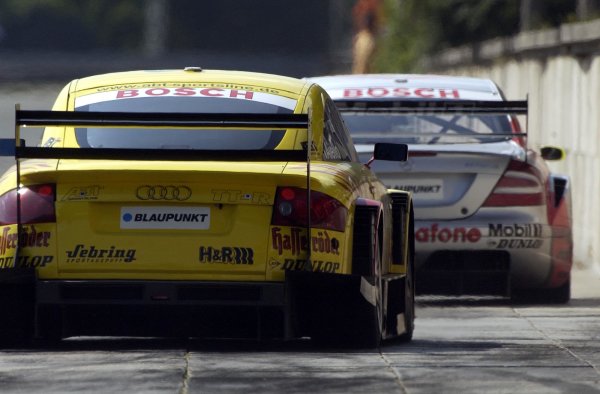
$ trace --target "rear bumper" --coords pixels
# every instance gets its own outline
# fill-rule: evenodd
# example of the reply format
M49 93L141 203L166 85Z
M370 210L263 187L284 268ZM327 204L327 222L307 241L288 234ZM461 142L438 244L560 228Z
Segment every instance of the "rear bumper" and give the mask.
M178 305L204 305L269 306L284 306L284 283L224 282L172 281L132 281L110 280L74 280L62 281L55 280L51 281L38 281L36 285L37 305L169 305L173 306Z
M423 279L431 271L466 272L467 276L483 280L491 276L500 277L506 269L511 288L539 288L560 286L568 276L563 274L571 269L571 257L563 258L564 250L570 250L571 240L571 232L534 220L527 221L517 217L510 217L502 219L480 215L475 215L464 220L434 222L430 221L417 221L415 225L416 251L415 260L419 278ZM559 262L561 265L562 281L551 278ZM463 259L464 263L456 262Z
M430 254L418 271L416 287L419 294L477 295L488 295L509 296L511 289L510 256L506 251L447 251L441 250Z
M295 335L288 322L292 313L286 304L285 283L262 283L162 281L72 280L64 281L35 281L35 333L36 337L103 336L221 337L262 339L267 338L290 338Z
M330 319L337 319L336 311L344 310L346 316L353 316L352 309L362 305L366 308L372 308L362 293L360 276L298 271L289 271L284 282L209 282L187 281L55 280L39 280L35 282L35 294L36 336L41 337L48 336L49 331L55 337L110 335L216 337L263 339L270 338L290 339L309 336Z

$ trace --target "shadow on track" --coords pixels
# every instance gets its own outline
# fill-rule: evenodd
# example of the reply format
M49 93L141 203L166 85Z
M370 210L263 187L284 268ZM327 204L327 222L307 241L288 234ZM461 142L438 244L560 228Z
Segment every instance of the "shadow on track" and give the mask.
M211 353L253 353L257 352L266 353L276 352L293 353L326 353L330 352L341 353L369 353L378 352L378 349L346 348L315 343L308 338L288 341L278 340L227 339L174 338L152 337L70 337L60 341L50 342L35 341L29 345L5 346L2 352L36 353L69 352L77 352L84 351L95 352L150 351L175 350Z

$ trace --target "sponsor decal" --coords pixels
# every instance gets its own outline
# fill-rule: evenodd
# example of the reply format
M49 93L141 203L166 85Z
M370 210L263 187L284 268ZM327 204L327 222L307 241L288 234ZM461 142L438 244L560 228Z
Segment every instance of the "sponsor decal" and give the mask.
M98 248L92 245L87 247L83 244L78 244L71 250L66 251L67 258L66 263L116 263L120 262L129 263L136 260L136 249L121 249L111 245L109 248Z
M154 82L152 83L139 83L115 85L104 87L99 87L95 90L98 92L102 92L131 89L144 89L161 87L190 88L219 88L228 89L249 90L274 94L279 95L282 93L275 89L259 86L253 86L235 83L225 83L203 82L170 83L160 82Z
M219 88L204 88L180 87L176 88L158 87L146 89L137 89L119 90L115 93L117 99L137 97L178 96L193 96L216 97L241 98L251 100L254 98L254 92L250 90L227 89Z
M232 202L230 203L239 202L251 202L257 204L269 205L271 202L271 196L267 193L259 192L226 189L211 189L212 196L212 200L216 202Z
M244 247L209 247L201 246L199 249L199 259L200 263L210 263L233 264L246 264L250 265L254 264L254 252L252 248Z
M489 237L503 237L507 238L512 237L538 238L542 237L543 228L541 224L513 224L509 225L503 224L489 224Z
M206 207L177 207L173 206L159 207L121 207L120 229L187 229L204 230L209 228L210 224L210 208Z
M497 241L489 241L490 246L494 247L498 249L539 249L543 244L543 239L529 239L511 238L504 238Z
M62 197L62 201L90 200L95 200L98 198L100 191L102 187L98 185L91 185L89 186L81 186L73 187Z
M148 200L157 201L161 200L172 201L184 201L189 199L192 194L192 190L188 187L184 185L142 185L137 188L135 194L138 199L143 200Z
M441 243L477 243L481 238L482 234L478 228L467 228L463 227L449 228L441 227L437 224L432 224L431 226L418 228L415 233L415 239L417 242L428 243L440 242Z
M296 107L297 100L275 94L268 93L252 88L239 86L209 86L199 87L190 85L182 86L168 86L164 85L140 87L135 86L131 88L123 87L115 87L110 90L97 93L90 94L76 98L75 106L77 108L101 102L137 98L166 97L211 98L234 99L254 101L272 105L292 110Z
M10 229L9 227L4 227L0 236L0 255L6 254L7 250L14 249L18 246L22 248L29 247L49 247L49 242L47 241L51 238L51 233L46 231L37 231L34 225L28 227L24 226L22 227L20 238L16 232L9 233Z
M490 246L499 249L539 249L543 244L543 240L541 238L543 234L543 226L540 224L535 224L530 223L526 224L489 224L489 237L498 237L501 239L492 240L488 241Z
M49 255L33 256L22 255L18 255L15 263L14 256L0 258L0 269L13 268L38 268L43 267L49 264L53 261L54 256Z
M392 188L406 191L411 192L418 198L422 200L440 199L443 197L442 180L434 179L423 179L421 180L411 180L410 183L403 183L397 184L392 186Z
M270 263L271 268L275 268L279 267L280 270L304 270L307 265L307 261L302 259L284 259L283 263L273 260ZM326 261L320 260L312 260L312 272L321 272L334 273L339 271L341 263L337 262Z
M290 251L292 255L299 255L308 250L309 244L308 237L302 234L306 230L298 228L290 228L288 231L279 227L274 227L271 229L272 241L272 248L276 250L280 256L286 251ZM315 252L335 255L339 255L339 251L340 243L338 239L329 235L327 231L318 231L316 236L311 236L310 241L311 252Z
M272 270L277 268L277 267L281 266L281 263L277 260L274 258L270 258L268 264L269 268Z
M444 89L422 88L392 87L373 87L369 88L345 88L343 91L343 98L376 98L399 97L439 98L454 98L456 99L461 97L457 89Z

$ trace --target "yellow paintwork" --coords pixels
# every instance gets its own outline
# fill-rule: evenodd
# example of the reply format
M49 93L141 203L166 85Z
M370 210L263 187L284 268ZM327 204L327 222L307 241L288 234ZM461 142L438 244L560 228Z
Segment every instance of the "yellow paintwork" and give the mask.
M335 198L348 209L347 222L343 232L313 228L308 240L305 228L271 225L271 216L277 186L306 187L306 162L202 162L64 160L28 160L21 164L21 184L56 183L56 223L25 225L24 230L42 235L42 244L24 242L19 255L46 262L38 266L38 277L44 279L105 279L283 281L285 269L302 269L309 247L314 270L346 274L351 273L352 235L355 200L361 198L381 201L388 192L367 167L359 163L322 161L325 92L317 85L297 79L254 73L206 70L201 72L170 70L114 73L74 80L62 90L53 106L54 110L74 110L75 100L82 97L125 89L193 89L186 92L208 89L205 93L217 93L222 89L262 92L296 101L295 113L310 113L313 147L311 157L311 188ZM123 229L120 221L128 208L199 207L210 212L210 226L206 229ZM184 201L146 201L135 197L143 185L172 185L192 190L191 196ZM67 127L50 127L45 129L40 145L56 147L77 147L74 130ZM0 267L7 266L16 249L1 245L16 236L16 225L0 226ZM276 149L299 149L307 139L307 130L288 130ZM16 176L13 168L0 178L0 195L15 188ZM234 248L240 248L252 254L236 264L228 259ZM406 265L390 267L390 247L385 248L386 272L403 273ZM385 245L389 246L391 241L386 235Z

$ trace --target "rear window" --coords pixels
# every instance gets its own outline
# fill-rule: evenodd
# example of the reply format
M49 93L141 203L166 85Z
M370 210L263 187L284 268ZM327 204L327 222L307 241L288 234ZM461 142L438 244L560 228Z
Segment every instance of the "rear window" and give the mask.
M285 134L285 130L249 130L205 129L97 128L89 127L75 129L77 143L82 147L101 148L188 149L225 150L271 150L276 148ZM218 97L199 97L198 95L186 97L165 96L161 97L128 97L124 99L101 101L90 99L91 95L76 101L76 111L127 112L212 113L237 113L292 114L295 101L287 98L271 95L274 99L260 101L251 99ZM277 105L278 101L284 104Z
M363 112L344 112L343 116L354 142L358 144L369 144L377 142L391 142L413 144L441 144L464 143L483 143L503 141L512 138L503 134L512 134L510 118L506 115L466 115L462 114L450 115L425 115Z

